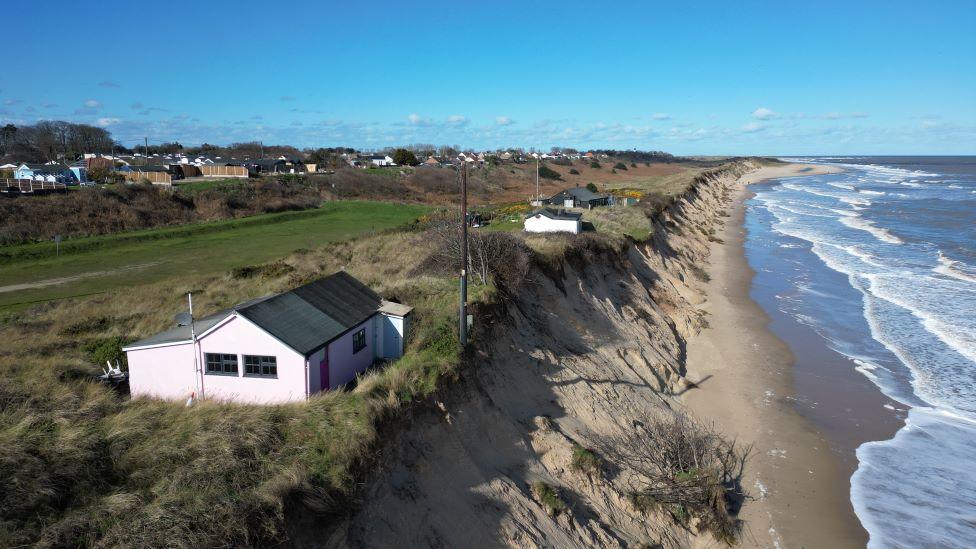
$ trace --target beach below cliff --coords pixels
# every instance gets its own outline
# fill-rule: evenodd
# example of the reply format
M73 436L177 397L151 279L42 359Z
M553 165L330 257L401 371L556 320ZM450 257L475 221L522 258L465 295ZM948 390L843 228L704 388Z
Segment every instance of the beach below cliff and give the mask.
M885 399L854 371L842 367L813 333L794 333L784 341L770 330L769 303L754 300L753 272L746 255L746 202L751 195L747 185L765 180L837 172L839 168L814 165L790 164L765 167L742 176L727 222L711 247L706 303L701 304L710 326L688 342L687 377L699 387L683 395L683 401L695 415L752 449L743 483L749 494L740 516L746 522L741 544L752 547L864 547L868 537L855 515L850 501L849 478L857 464L852 452L866 435L846 428L826 429L807 414L797 390L797 380L806 374L796 368L798 354L843 377L818 373L819 383L806 383L804 391L815 385L822 408L836 409L838 404L852 417L876 416ZM879 433L895 430L896 422L890 417L869 417Z

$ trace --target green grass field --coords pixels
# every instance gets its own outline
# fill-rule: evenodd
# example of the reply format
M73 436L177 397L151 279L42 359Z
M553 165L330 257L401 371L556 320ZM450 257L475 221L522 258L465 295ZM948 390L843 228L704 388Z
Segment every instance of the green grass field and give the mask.
M207 274L225 271L233 267L264 262L286 255L300 248L310 248L368 233L402 226L428 211L426 206L357 201L332 202L316 210L268 214L233 220L70 240L62 243L62 255L55 258L53 244L47 243L0 248L0 310L16 310L43 301L98 293L122 286L132 286L190 274ZM33 287L9 288L17 285L33 285ZM56 285L47 282L66 278Z

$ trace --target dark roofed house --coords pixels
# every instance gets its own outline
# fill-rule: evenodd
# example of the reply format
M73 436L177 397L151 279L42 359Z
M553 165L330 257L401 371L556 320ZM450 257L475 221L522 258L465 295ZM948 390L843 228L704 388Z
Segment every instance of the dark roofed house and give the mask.
M369 288L347 273L340 272L290 291L249 301L197 320L190 326L179 326L124 347L128 360L131 395L183 400L192 395L223 400L266 403L302 400L317 392L346 385L377 360L401 357L411 307L384 300Z
M580 233L582 229L582 214L577 212L570 212L559 209L555 209L546 207L535 211L525 216L524 223L524 231L529 232L547 233L554 232L568 232L574 234Z
M547 202L554 205L558 205L566 207L574 207L591 208L595 206L607 205L610 199L609 195L595 193L584 187L574 187L562 191L549 198Z

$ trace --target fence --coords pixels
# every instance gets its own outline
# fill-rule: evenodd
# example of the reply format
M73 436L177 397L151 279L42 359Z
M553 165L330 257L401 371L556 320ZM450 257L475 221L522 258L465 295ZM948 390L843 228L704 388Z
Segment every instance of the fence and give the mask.
M246 168L242 166L229 166L207 165L203 165L198 168L204 177L225 177L248 178L248 172Z
M22 193L28 193L54 191L61 191L66 190L66 184L60 183L41 181L36 181L28 179L0 179L0 190L6 190L7 192L18 191Z
M144 180L148 180L150 183L164 185L172 185L172 180L170 174L165 172L151 172L136 171L132 172L122 172L126 180L138 182Z

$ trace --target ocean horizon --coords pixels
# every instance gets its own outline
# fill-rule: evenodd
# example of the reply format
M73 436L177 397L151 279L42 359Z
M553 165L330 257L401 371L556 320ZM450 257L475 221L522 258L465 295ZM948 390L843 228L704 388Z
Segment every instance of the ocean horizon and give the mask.
M976 479L971 472L976 464L976 156L831 156L782 158L789 161L842 167L843 173L782 178L753 186L746 213L746 254L755 273L754 288L776 289L759 303L771 314L786 315L799 325L810 327L847 367L870 381L891 402L884 405L901 426L892 437L858 444L850 499L858 518L870 536L869 547L957 546L976 543ZM808 407L831 405L823 402L806 402Z

